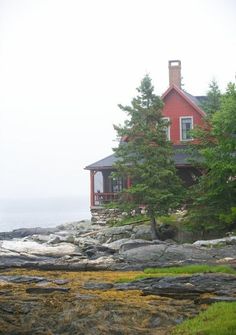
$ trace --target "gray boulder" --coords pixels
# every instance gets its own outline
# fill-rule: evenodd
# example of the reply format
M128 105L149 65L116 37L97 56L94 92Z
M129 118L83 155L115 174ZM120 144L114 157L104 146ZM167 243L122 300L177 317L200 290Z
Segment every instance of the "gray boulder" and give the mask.
M61 238L59 236L53 235L51 236L50 236L49 240L46 242L49 244L57 244L61 242Z
M203 250L190 245L183 245L171 244L163 242L159 242L159 244L153 243L147 244L143 246L139 246L138 248L127 248L121 252L120 252L124 259L130 262L148 262L167 263L171 261L181 261L190 259L197 262L203 260L208 260L213 257L210 256L207 250Z
M236 276L234 275L213 273L211 274L198 274L190 276L161 277L149 278L138 280L130 283L120 284L115 284L114 288L122 290L127 290L131 289L138 290L142 290L144 295L155 295L168 297L176 299L197 299L200 303L201 295L206 293L214 295L221 297L226 297L235 298L236 290Z
M126 238L130 238L133 232L132 233L133 227L133 225L126 225L124 226L115 227L107 228L103 229L97 236L98 240L102 243L109 243L118 240Z
M23 228L14 230L10 232L1 232L0 235L0 240L3 240L17 238L23 238L23 237L41 234L42 235L48 235L56 232L60 230L59 229L58 227L54 228L46 228L37 227L33 228Z
M2 241L0 247L0 256L5 253L9 252L11 253L12 252L19 255L22 254L28 255L30 258L30 255L36 255L47 256L60 257L64 255L68 255L75 254L78 252L78 247L72 244L68 243L63 243L51 245L45 244L47 243L42 244L32 241L13 240L11 241Z
M113 288L115 286L111 283L104 282L104 283L99 282L101 283L95 282L90 282L86 283L83 287L84 289L93 290L108 290Z
M148 247L152 245L155 245L161 243L163 243L158 240L155 240L151 241L139 239L134 239L136 240L129 240L124 243L121 245L119 250L121 254L127 251L132 249L136 249L142 247Z
M137 239L152 240L151 230L149 224L145 224L139 225L129 224L131 225L126 225L115 227L105 227L99 232L97 236L101 243L110 243L119 240L127 238L128 239Z
M103 246L105 246L116 251L118 251L122 245L123 245L127 242L130 242L130 239L129 238L126 238L118 240L108 243L104 243Z
M23 238L23 241L33 241L39 243L46 243L50 240L52 236L55 236L51 234L48 235L36 234L35 235L27 236Z
M213 247L217 246L232 245L236 245L236 236L229 236L231 237L219 238L221 239L204 240L199 240L194 242L193 245L198 246Z
M70 288L58 287L31 287L26 289L26 293L33 294L50 294L55 292L60 293L65 293L69 292Z
M73 222L62 224L58 226L57 227L59 231L63 231L76 230L81 230L86 229L91 226L91 221L87 220L80 220L82 221L74 222Z
M150 224L144 224L142 225L137 225L133 227L133 231L132 238L136 239L151 240L152 240L152 233L151 231Z

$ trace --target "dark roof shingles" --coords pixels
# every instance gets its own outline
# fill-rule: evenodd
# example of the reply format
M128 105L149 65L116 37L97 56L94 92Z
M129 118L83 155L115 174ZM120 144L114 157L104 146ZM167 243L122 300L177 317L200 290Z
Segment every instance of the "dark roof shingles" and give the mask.
M117 160L117 158L114 153L113 155L108 156L92 164L85 167L86 170L94 170L111 169L113 165ZM188 153L184 151L185 145L174 145L174 161L177 167L178 166L187 165L191 165L188 161L189 157Z
M202 108L202 106L207 99L207 96L194 96L189 93L185 91L183 91L186 96L195 104L199 107Z
M100 168L101 169L111 168L114 163L115 163L117 159L114 154L112 154L96 162L85 167L85 169L90 170L96 169L95 170Z

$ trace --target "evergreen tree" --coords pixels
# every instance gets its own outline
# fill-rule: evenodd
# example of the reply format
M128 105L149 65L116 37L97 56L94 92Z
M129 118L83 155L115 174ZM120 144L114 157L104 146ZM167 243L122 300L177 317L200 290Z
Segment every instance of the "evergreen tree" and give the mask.
M131 101L131 106L118 106L127 113L129 118L126 120L123 126L115 126L118 136L121 140L119 147L114 150L118 160L114 167L117 171L115 175L124 178L131 177L132 183L130 188L123 190L120 198L121 204L128 201L133 208L140 206L145 206L147 213L151 220L152 233L154 238L160 238L156 225L156 216L165 215L176 209L180 202L182 191L181 183L176 174L176 170L173 160L173 151L171 143L168 140L166 134L168 122L162 118L162 112L163 104L159 97L154 94L154 88L152 85L150 77L146 75L137 89L139 95Z
M207 93L207 97L206 99L202 104L202 108L206 113L208 118L209 118L216 112L220 110L221 100L221 93L220 91L217 83L216 80L212 80L212 81L209 85L209 89Z
M226 93L222 96L220 109L214 113L210 119L208 119L209 123L208 131L204 130L199 130L193 134L198 141L198 151L202 159L200 163L205 172L199 180L198 184L194 186L191 192L192 203L189 207L189 211L188 216L190 221L201 229L227 228L228 223L228 229L236 224L236 90L235 85L230 83L227 88Z

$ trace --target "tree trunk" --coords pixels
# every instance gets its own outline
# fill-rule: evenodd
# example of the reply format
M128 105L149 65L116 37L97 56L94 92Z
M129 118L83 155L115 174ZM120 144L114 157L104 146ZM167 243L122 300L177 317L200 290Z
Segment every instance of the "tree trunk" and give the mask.
M160 234L158 233L156 221L155 216L152 216L151 219L151 229L152 237L155 241L155 239L160 239Z

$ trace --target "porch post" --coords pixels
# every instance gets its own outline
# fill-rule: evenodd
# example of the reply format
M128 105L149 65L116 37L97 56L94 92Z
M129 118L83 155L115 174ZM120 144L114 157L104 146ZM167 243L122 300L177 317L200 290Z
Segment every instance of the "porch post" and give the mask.
M95 206L94 191L94 178L95 172L91 170L90 173L90 205L91 207Z
M132 185L130 176L128 176L127 179L127 188L128 190L131 186Z

